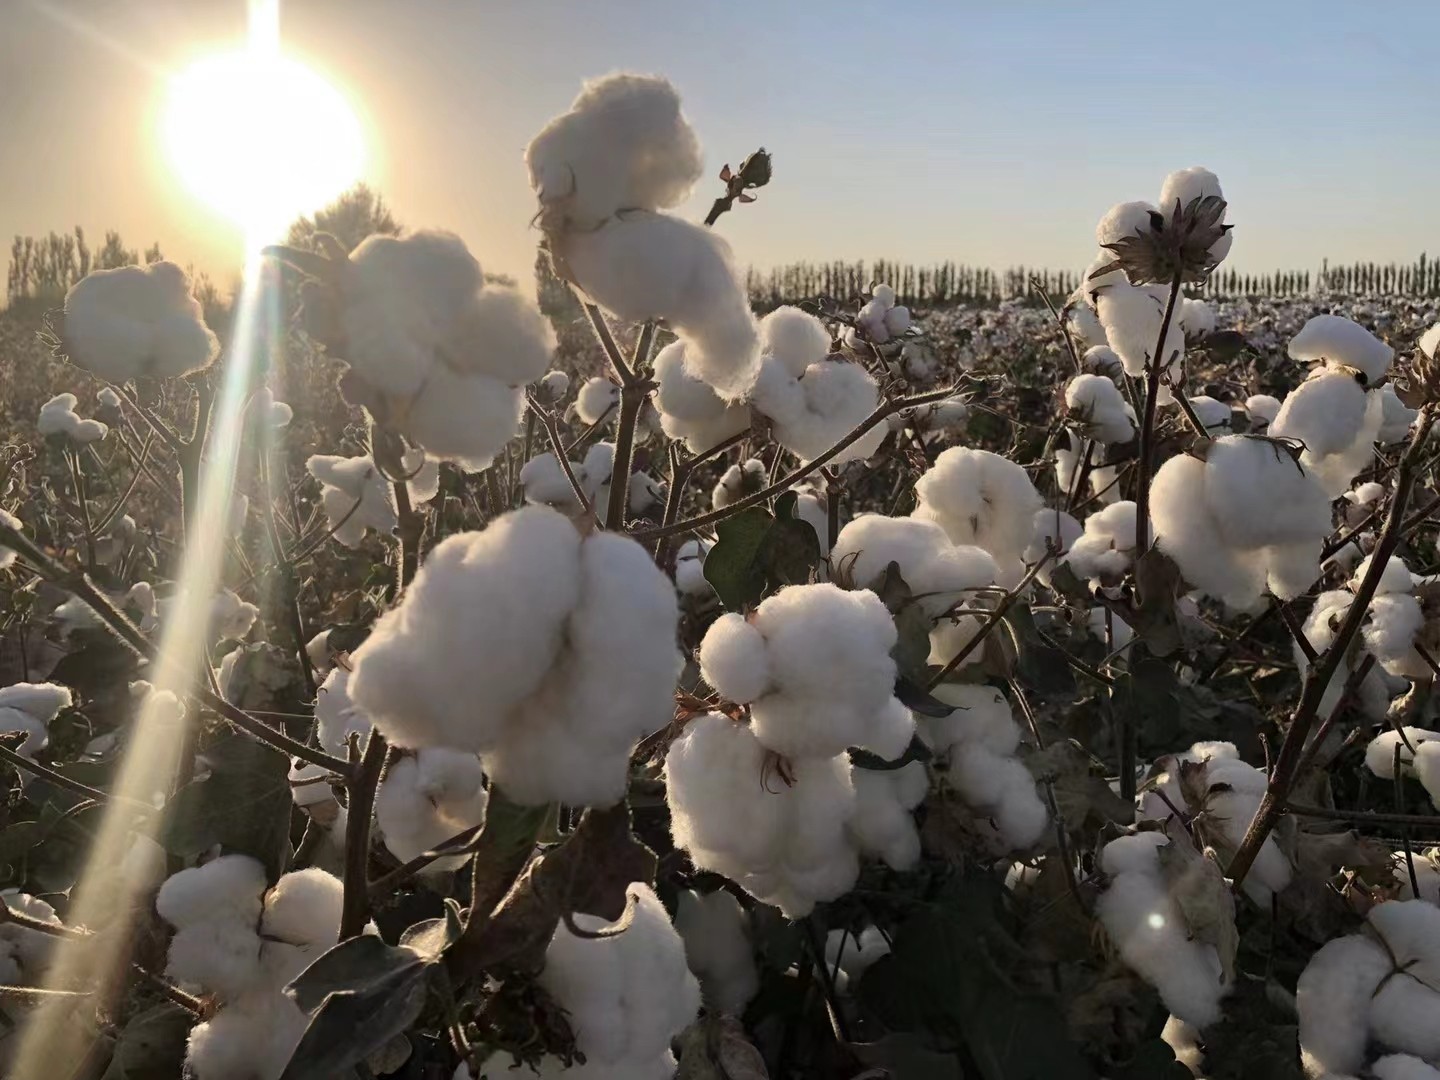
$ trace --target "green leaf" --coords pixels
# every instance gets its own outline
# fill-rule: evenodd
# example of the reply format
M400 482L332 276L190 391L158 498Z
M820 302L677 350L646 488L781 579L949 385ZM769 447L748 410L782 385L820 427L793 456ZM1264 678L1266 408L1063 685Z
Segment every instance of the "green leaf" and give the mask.
M717 541L707 554L703 568L705 577L714 589L727 610L738 612L758 603L764 592L766 582L765 575L757 565L757 559L774 519L764 508L752 507L716 524Z
M109 1065L101 1080L169 1080L182 1074L188 1036L195 1020L188 1011L175 1004L165 1002L132 1017L120 1033Z
M277 880L289 855L289 828L293 802L288 779L289 761L286 755L244 734L235 731L221 737L203 752L212 769L209 777L192 781L179 791L167 809L166 822L158 840L169 853L185 857L195 856L218 843L228 853L248 854L264 863L271 881Z
M362 935L341 943L320 957L285 989L287 994L304 1010L312 1012L309 1024L282 1076L282 1080L331 1080L383 1050L416 1021L426 1002L429 973L434 961L409 948L389 946L373 935Z
M1075 690L1074 676L1063 654L1039 637L1028 604L1018 603L1011 607L1004 617L1012 633L1017 646L1016 675L1027 686L1042 694L1051 695L1073 694Z
M819 539L814 528L806 521L792 517L777 517L766 532L756 556L756 564L771 588L809 583L821 559Z

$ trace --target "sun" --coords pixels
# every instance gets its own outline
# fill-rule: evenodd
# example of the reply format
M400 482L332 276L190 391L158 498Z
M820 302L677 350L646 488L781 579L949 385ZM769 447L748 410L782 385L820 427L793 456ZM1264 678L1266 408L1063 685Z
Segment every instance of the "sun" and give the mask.
M273 241L295 217L317 209L361 179L367 155L361 122L341 91L308 67L275 51L252 49L212 55L196 61L169 80L159 131L165 156L180 181L197 198L243 227L252 245Z

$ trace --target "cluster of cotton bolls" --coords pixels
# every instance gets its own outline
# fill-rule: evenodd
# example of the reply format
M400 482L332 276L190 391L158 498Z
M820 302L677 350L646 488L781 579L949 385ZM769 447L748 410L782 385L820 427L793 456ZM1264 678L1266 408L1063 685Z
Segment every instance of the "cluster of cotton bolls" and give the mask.
M611 532L583 534L570 519L545 506L529 506L500 517L482 530L449 537L430 551L400 605L381 617L369 638L353 653L348 695L398 747L440 747L480 754L486 775L512 800L526 804L608 805L624 796L630 751L640 738L664 726L673 715L673 692L682 662L674 641L679 612L674 587L639 543Z
M550 505L570 514L579 509L575 489L553 452L546 451L531 458L521 470L519 476L527 502ZM591 507L603 518L608 504L614 463L614 443L598 441L588 449L583 461L570 463L577 484ZM664 502L666 488L646 473L638 470L632 474L627 494L628 513L633 516L643 515Z
M1138 800L1138 817L1168 823L1178 817L1202 820L1204 830L1215 830L1234 848L1238 848L1266 790L1268 775L1240 759L1235 745L1224 741L1195 742L1187 751L1159 758ZM1246 895L1267 910L1274 895L1288 886L1294 870L1273 835L1266 838L1243 885ZM1192 806L1186 798L1187 791L1201 795L1201 803Z
M945 717L916 716L918 733L935 754L934 768L975 813L982 831L998 852L1016 852L1030 848L1043 836L1048 824L1048 814L1029 769L1016 756L1022 735L1004 695L990 686L946 683L933 688L932 696L952 709Z
M381 425L406 436L433 457L452 461L469 470L483 470L513 434L524 409L524 387L547 371L555 340L550 325L533 302L511 287L486 283L480 264L457 236L446 232L422 230L399 237L373 235L361 243L335 273L337 289L323 301L333 305L328 330L320 334L327 348L350 366L341 386L350 401L364 406Z
M1136 504L1123 499L1105 506L1085 519L1082 534L1071 542L1063 560L1078 577L1106 586L1115 586L1134 563L1136 535ZM1041 510L1037 515L1037 522L1053 515Z
M861 514L841 530L829 558L834 569L859 588L875 587L890 564L894 562L911 595L931 624L929 662L944 665L971 641L981 626L982 618L974 614L955 612L955 608L981 609L986 605L985 590L994 587L999 571L995 560L987 551L970 544L954 544L938 524L918 518L891 518L875 514ZM978 648L968 657L965 666L983 659Z
M1365 932L1331 940L1313 955L1298 981L1296 994L1301 1062L1309 1078L1340 1078L1360 1074L1373 1047L1384 1056L1368 1068L1378 1077L1423 1077L1440 1065L1440 908L1421 900L1396 900L1379 904L1369 910Z
M37 429L42 436L63 438L76 445L84 445L102 440L108 435L109 427L98 419L83 418L76 412L77 396L72 393L62 393L50 399L42 405L37 420Z
M54 683L36 683L20 682L0 689L0 733L25 732L27 737L15 750L24 757L32 758L48 745L50 725L62 710L69 708L73 702L72 692L68 687Z
M999 583L1013 586L1024 576L1025 568L1020 556L1032 539L1035 515L1043 501L1023 467L998 454L968 447L952 447L944 451L915 484L917 504L911 516L939 524L954 544L976 546L991 554L1000 570Z
M1409 726L1400 729L1382 732L1367 745L1365 759L1367 768L1377 776L1392 780L1396 775L1397 760L1401 775L1412 776L1419 780L1434 804L1440 808L1440 732Z
M871 298L862 306L855 319L854 326L846 328L845 341L850 348L863 348L863 343L868 342L874 345L884 345L905 335L912 325L911 311L905 306L896 304L895 290L887 284L877 284L871 291Z
M1175 560L1186 580L1196 589L1237 609L1251 610L1259 603L1266 589L1285 600L1304 593L1320 574L1319 555L1331 527L1330 498L1307 466L1284 445L1246 436L1227 436L1210 441L1205 460L1183 454L1168 459L1155 474L1150 495L1156 544Z
M759 989L760 977L754 954L749 916L734 895L723 889L706 894L690 890L679 891L674 927L683 940L688 965L699 981L703 1002L709 1011L739 1016Z
M1136 436L1136 422L1134 411L1112 379L1100 374L1085 372L1078 375L1067 384L1065 391L1065 405L1069 419L1078 426L1084 436L1102 444L1119 444L1131 441Z
M1167 887L1160 852L1169 843L1189 843L1188 839L1170 840L1164 832L1153 831L1121 836L1104 845L1099 864L1109 883L1096 902L1096 914L1127 965L1157 989L1165 1005L1175 1017L1199 1029L1220 1019L1220 1001L1228 989L1216 947L1193 936L1182 909Z
M219 1004L218 1012L191 1030L186 1061L197 1080L232 1080L245 1076L273 1080L281 1075L307 1024L307 1016L282 992L284 987L337 940L343 900L342 882L328 873L314 868L286 873L268 890L264 867L246 855L224 855L201 866L181 871L165 881L155 899L157 913L176 930L168 949L167 975L183 986L206 992Z
M869 820L856 829L858 793L869 778L856 779L846 750L863 747L887 759L899 758L914 735L911 713L893 696L896 666L890 654L897 637L893 619L877 596L867 590L849 592L825 583L785 588L763 601L748 618L734 613L721 616L707 632L700 649L701 675L726 699L750 706L748 724L714 712L692 720L667 753L665 769L672 836L696 866L724 874L762 901L775 904L790 918L804 916L817 901L835 899L854 885L860 853L903 858L909 866L919 854L870 828ZM885 791L866 791L867 807L884 800ZM910 793L896 789L892 800L909 799Z
M573 921L584 936L578 936L564 925L559 926L549 944L538 983L565 1012L575 1039L575 1048L585 1059L568 1065L558 1056L545 1056L535 1066L517 1065L506 1073L522 1080L671 1080L678 1064L670 1049L672 1041L698 1016L702 991L686 963L686 946L650 886L633 882L626 893L634 915L622 933L616 924L594 915L577 914ZM463 1061L452 1080L474 1080L475 1075Z
M1298 440L1305 447L1300 460L1330 497L1338 496L1348 488L1356 474L1368 464L1385 419L1385 394L1375 389L1389 370L1394 350L1361 326L1340 315L1323 314L1312 317L1289 343L1289 354L1294 360L1315 364L1308 378L1287 395L1268 429L1268 435Z
M620 320L633 323L662 318L686 344L686 369L728 400L744 396L758 372L758 337L745 288L727 244L712 231L663 212L683 201L701 175L702 161L698 138L681 111L680 97L669 81L653 76L615 74L586 84L567 112L551 120L527 146L526 160L541 212L540 218L557 270Z
M1108 251L1102 252L1088 270L1073 302L1077 325L1088 344L1108 345L1119 357L1128 376L1143 376L1158 342L1170 293L1170 284L1132 284L1120 269L1096 273L1116 261ZM1096 227L1096 240L1103 249L1137 236L1150 235L1157 221L1170 228L1195 198L1222 195L1218 179L1206 169L1192 168L1169 174L1163 183L1158 206L1143 202L1120 203L1110 209ZM1157 361L1167 376L1175 378L1184 362L1188 322L1181 304L1178 318L1172 315ZM1230 232L1223 232L1207 253L1207 262L1212 267L1222 261L1230 246ZM1189 316L1190 336L1199 336L1214 319L1193 307ZM1171 400L1170 390L1162 382L1159 396L1162 403Z
M398 519L392 483L369 455L350 457L316 454L306 460L306 469L321 484L321 501L335 540L348 548L358 547L369 529L387 537L393 535ZM404 479L413 505L433 499L439 490L439 461L413 448L402 456L401 463L406 472Z
M114 384L141 376L178 377L207 367L219 353L219 341L205 324L200 305L191 292L189 279L179 266L166 261L92 272L69 289L64 302L63 348L71 362Z

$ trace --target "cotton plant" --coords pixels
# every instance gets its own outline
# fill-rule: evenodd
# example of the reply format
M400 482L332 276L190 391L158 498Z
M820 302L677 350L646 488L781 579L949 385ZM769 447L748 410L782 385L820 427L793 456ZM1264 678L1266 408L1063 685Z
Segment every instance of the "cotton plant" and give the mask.
M61 348L71 362L114 384L140 377L177 377L205 369L220 355L219 340L206 324L186 273L174 263L160 261L146 265L93 271L71 287L65 298Z
M81 417L76 410L78 399L75 394L66 392L55 396L42 405L36 423L37 430L41 436L59 438L74 447L84 446L103 440L108 435L109 426L97 419Z
M990 553L1000 568L1001 584L1014 585L1025 574L1020 556L1032 536L1034 513L1042 507L1042 499L1023 467L995 453L967 447L952 447L944 451L915 484L917 504L911 516L938 523L956 545L973 545Z
M568 111L554 118L532 139L524 154L556 271L617 318L633 324L662 318L686 344L686 367L728 401L745 395L759 370L758 334L741 276L728 244L712 231L665 212L683 202L701 175L700 141L682 111L678 91L664 78L621 73L587 83Z
M396 745L411 748L440 747L480 754L486 774L511 800L525 804L611 805L625 794L630 751L638 740L669 722L681 659L674 642L679 611L673 586L639 543L611 532L589 533L553 509L533 505L495 519L484 530L450 536L430 551L400 604L379 618L369 638L351 656L350 697Z
M903 338L912 326L911 312L907 306L896 304L896 293L892 287L884 283L875 285L871 291L869 300L861 307L854 320L854 324L846 330L845 343L852 348L861 348L865 342L875 345L885 345L896 339Z
M182 985L209 995L216 1010L190 1031L185 1063L197 1080L226 1080L243 1075L278 1080L307 1026L308 1016L282 991L285 986L338 939L342 901L341 881L315 868L289 872L268 888L263 866L251 857L232 853L175 874L164 882L155 899L156 912L176 931L169 943L166 974Z
M1313 365L1309 377L1288 395L1268 428L1268 435L1298 440L1304 447L1301 460L1331 498L1348 490L1356 474L1369 462L1385 418L1385 394L1376 388L1389 372L1394 350L1361 326L1342 316L1321 314L1311 318L1291 340L1287 351L1294 360Z
M1332 939L1313 955L1298 981L1296 992L1301 1062L1307 1076L1316 1078L1358 1074L1370 1058L1372 1046L1384 1057L1399 1054L1433 1063L1440 1058L1440 908L1421 900L1396 900L1378 904L1368 911L1364 932Z
M1330 498L1293 447L1270 440L1244 436L1226 436L1209 441L1204 460L1183 453L1168 459L1156 473L1150 492L1152 523L1157 545L1176 562L1187 581L1198 590L1237 609L1248 610L1258 604L1266 589L1281 599L1290 599L1306 591L1319 575L1319 555L1331 528Z

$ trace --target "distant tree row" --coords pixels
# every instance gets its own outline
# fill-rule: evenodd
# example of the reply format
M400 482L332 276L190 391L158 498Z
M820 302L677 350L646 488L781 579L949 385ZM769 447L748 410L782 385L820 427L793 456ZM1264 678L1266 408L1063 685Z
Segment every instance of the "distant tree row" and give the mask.
M794 263L764 271L751 268L747 273L747 287L754 303L763 309L822 295L845 299L865 294L872 283L885 282L895 288L900 303L922 308L970 304L987 304L1034 295L1032 283L1038 284L1056 302L1073 292L1080 284L1080 273L1016 267L1000 271L949 262L925 266L880 260L868 262ZM1201 292L1216 299L1249 296L1286 297L1308 295L1315 292L1416 297L1440 296L1440 260L1423 254L1412 264L1357 263L1332 267L1327 260L1317 272L1279 270L1261 275L1224 269L1212 276Z
M28 302L56 307L71 287L91 271L159 261L162 257L159 245L153 245L143 251L126 248L118 232L106 231L102 247L92 252L83 229L77 226L71 233L52 232L43 237L16 236L12 243L7 274L6 306L22 305Z

